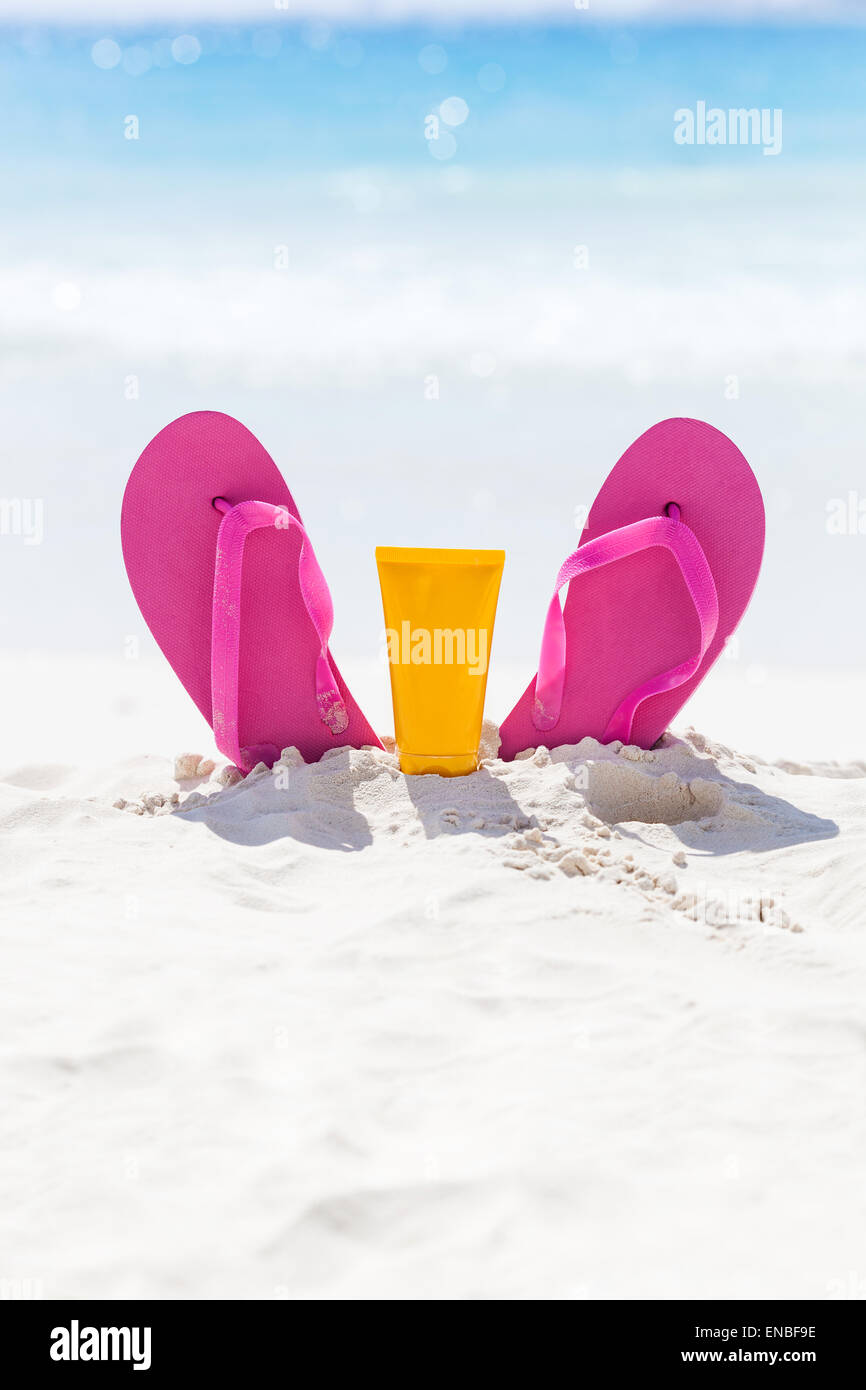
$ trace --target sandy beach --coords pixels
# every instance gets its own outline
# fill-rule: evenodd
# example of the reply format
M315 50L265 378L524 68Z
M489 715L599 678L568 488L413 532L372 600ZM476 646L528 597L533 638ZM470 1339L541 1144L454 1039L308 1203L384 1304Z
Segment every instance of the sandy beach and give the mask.
M56 758L35 697L17 760L6 754L0 782L0 859L7 892L2 1088L12 1098L0 1197L4 1278L33 1283L46 1297L427 1298L856 1297L863 1214L862 867L866 845L865 762L763 762L684 727L655 752L584 743L505 764L490 756L472 778L405 778L387 751L338 752L309 767L289 750L277 767L225 788L216 779L176 782L173 759L201 723L166 669L46 658L30 662L31 684L79 694L81 755ZM194 751L215 755L200 733Z

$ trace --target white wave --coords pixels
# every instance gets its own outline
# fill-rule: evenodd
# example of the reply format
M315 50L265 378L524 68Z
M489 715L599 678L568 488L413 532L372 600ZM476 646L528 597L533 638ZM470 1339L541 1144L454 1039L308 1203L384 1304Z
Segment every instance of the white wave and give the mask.
M416 181L352 170L330 179L291 224L286 269L274 268L273 235L253 223L216 226L204 207L182 226L107 244L92 221L68 224L62 246L50 260L28 254L26 227L17 227L17 252L0 261L0 285L6 324L0 367L5 379L24 380L46 362L123 361L129 373L167 364L202 383L230 376L253 386L434 376L506 378L510 372L611 373L639 383L728 373L778 379L859 381L866 372L866 256L859 235L859 200L840 196L850 184L845 173L826 178L822 193L810 174L768 187L757 175L710 179L696 173L583 180L565 174L482 182L459 197L421 193ZM588 268L575 267L575 243L588 244ZM820 210L834 206L832 225Z
M297 383L455 372L481 377L527 371L619 371L638 381L705 375L712 370L786 377L861 379L866 375L866 288L861 284L843 294L803 284L771 284L756 276L724 274L714 286L650 285L601 272L579 288L566 286L564 277L533 278L513 263L442 277L421 266L394 273L380 247L359 275L357 260L336 268L322 264L302 275L229 268L186 275L171 271L112 270L87 273L70 283L60 265L33 264L0 274L0 291L7 314L3 377L16 379L45 359L120 358L134 371L156 364L181 366L191 378L207 381L227 373L261 386L289 376ZM77 307L63 308L66 293Z

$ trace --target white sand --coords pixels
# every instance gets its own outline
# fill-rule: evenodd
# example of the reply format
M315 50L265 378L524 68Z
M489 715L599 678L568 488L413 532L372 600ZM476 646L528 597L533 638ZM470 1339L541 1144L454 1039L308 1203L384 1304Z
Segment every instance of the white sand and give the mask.
M471 779L405 779L389 754L339 752L309 768L289 753L282 767L229 788L205 782L174 781L176 753L214 754L167 670L35 658L16 665L21 744L0 770L0 860L6 892L0 1080L6 1101L0 1184L0 1279L35 1283L46 1296L157 1297L727 1297L862 1296L866 1134L864 1029L866 832L865 763L802 763L821 733L788 718L791 761L780 768L686 732L653 754L591 743L506 764L492 759ZM68 713L81 700L80 747L68 749ZM178 738L155 731L166 691Z

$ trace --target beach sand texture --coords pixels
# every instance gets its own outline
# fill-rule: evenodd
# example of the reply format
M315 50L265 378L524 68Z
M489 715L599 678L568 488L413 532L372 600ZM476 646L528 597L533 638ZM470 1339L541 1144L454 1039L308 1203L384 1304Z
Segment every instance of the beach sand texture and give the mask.
M856 1296L864 1212L863 894L866 833L863 762L770 764L685 730L652 753L590 741L505 764L491 756L467 779L405 778L388 751L340 751L309 767L289 750L278 767L225 787L216 778L175 781L173 756L123 755L105 723L104 757L22 757L0 769L0 858L6 895L1 1080L9 1104L0 1181L2 1275L57 1297L423 1298Z

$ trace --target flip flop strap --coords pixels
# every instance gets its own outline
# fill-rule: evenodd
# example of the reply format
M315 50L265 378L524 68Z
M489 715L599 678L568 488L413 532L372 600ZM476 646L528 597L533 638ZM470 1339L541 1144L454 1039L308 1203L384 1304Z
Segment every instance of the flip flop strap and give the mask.
M643 683L620 702L609 721L601 741L607 743L614 740L629 741L636 708L649 696L673 689L688 680L697 671L715 635L719 616L717 592L709 562L695 534L679 517L679 508L675 514L651 517L611 531L584 544L565 560L557 577L555 591L547 613L539 662L532 719L536 728L545 732L556 725L561 714L566 668L566 629L559 593L565 584L585 573L650 548L659 546L668 549L677 561L700 623L700 648L694 656Z
M241 749L238 730L240 625L242 571L245 540L251 531L269 526L284 531L294 526L301 534L301 545L298 557L298 581L305 608L321 644L315 674L316 699L319 717L334 735L344 732L350 719L330 663L328 647L333 624L333 607L330 593L305 529L288 508L250 499L233 506L220 497L213 503L223 514L217 537L212 612L211 677L213 728L218 749L245 771L259 760L272 761L281 751L271 744Z

